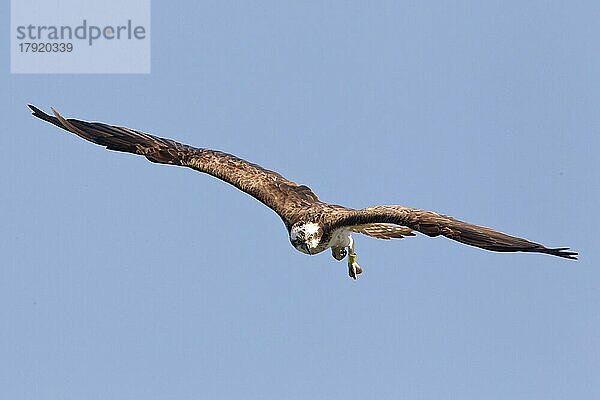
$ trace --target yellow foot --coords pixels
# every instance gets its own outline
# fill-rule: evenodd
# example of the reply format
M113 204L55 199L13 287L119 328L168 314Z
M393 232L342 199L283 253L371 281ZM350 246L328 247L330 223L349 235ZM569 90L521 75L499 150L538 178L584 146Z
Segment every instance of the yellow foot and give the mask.
M349 253L348 258L349 276L354 279L356 279L358 274L362 274L362 270L356 261L357 255L355 254L350 254Z

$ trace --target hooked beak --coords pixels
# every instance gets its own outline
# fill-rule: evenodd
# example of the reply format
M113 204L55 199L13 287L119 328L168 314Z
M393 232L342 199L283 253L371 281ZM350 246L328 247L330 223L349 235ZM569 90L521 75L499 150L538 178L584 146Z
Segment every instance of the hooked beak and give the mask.
M307 243L304 243L304 247L308 254L311 255L312 255L312 254L309 247Z

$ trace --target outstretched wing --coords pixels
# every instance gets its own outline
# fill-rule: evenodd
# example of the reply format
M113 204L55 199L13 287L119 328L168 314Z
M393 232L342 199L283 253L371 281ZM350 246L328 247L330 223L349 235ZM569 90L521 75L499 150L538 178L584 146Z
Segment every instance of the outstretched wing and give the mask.
M104 124L63 118L56 110L52 109L54 116L50 116L34 106L29 105L33 115L90 141L112 150L142 155L152 162L189 167L201 172L209 174L226 182L251 195L275 211L288 224L289 219L300 209L319 201L318 197L309 188L286 179L276 172L271 171L227 153L208 149L196 148L168 139L158 137L131 129Z
M544 253L570 259L577 259L577 253L571 251L567 248L548 248L540 244L499 232L492 229L463 222L434 212L399 206L377 206L358 210L345 210L339 211L332 228L346 227L353 231L356 226L363 226L367 224L394 224L410 228L432 237L441 235L465 244L493 251L504 252L529 252Z

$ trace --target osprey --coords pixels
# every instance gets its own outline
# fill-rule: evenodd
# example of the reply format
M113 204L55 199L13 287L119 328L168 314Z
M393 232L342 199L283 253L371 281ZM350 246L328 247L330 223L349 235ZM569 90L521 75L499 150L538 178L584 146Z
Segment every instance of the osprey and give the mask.
M466 223L438 213L396 205L374 206L358 210L322 202L310 188L288 180L276 172L268 170L230 154L214 150L194 147L127 128L98 123L64 118L52 107L53 116L47 114L34 106L28 105L35 116L90 141L112 150L142 155L152 162L188 167L213 176L226 182L247 193L275 211L283 221L287 229L291 243L296 249L311 256L330 248L335 260L341 260L348 256L349 277L355 279L362 271L356 260L355 243L351 233L359 233L381 239L401 238L414 235L413 230L431 237L442 235L458 242L488 250L500 252L524 252L543 253L570 259L577 259L577 253L565 248L548 248L543 245L496 231L489 228Z

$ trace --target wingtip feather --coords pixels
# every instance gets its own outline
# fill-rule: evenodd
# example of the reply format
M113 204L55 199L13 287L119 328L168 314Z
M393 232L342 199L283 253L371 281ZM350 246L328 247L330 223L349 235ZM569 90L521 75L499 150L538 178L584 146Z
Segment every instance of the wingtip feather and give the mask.
M42 110L31 104L29 104L27 105L32 112L32 115L39 117L39 116L46 115Z
M543 252L551 255L558 256L564 258L573 260L577 260L578 258L578 253L576 252L570 251L570 248L566 247L561 247L563 248L546 248Z

